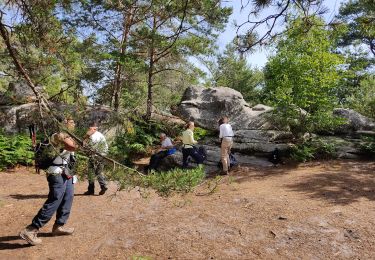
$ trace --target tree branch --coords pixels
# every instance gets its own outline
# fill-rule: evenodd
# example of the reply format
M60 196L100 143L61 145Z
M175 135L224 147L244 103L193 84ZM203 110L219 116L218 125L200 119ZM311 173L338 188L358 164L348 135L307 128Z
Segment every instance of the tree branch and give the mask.
M154 62L156 63L159 60L166 55L163 54L169 50L169 49L173 47L173 46L176 42L179 37L179 36L181 33L184 22L186 15L187 10L188 0L185 0L185 3L183 11L183 16L181 20L180 24L177 30L176 36L172 43L168 46L162 51L159 54L155 55L160 57L155 58Z
M143 176L143 174L134 169L126 166L108 157L104 156L90 148L83 147L83 141L71 132L62 124L58 121L49 104L47 100L39 93L30 77L17 58L17 55L10 42L9 34L5 27L3 23L3 13L0 13L0 33L6 45L8 51L17 69L22 76L26 81L27 85L31 88L37 99L40 113L43 119L43 110L45 110L51 117L54 122L58 125L60 129L62 129L78 143L83 149L82 149L85 153L94 154L108 161L112 162L114 166L117 165L137 173Z
M165 69L161 69L153 72L152 75L153 75L166 71L174 71L178 72L182 74L184 74L183 72L177 69L169 68L163 68Z

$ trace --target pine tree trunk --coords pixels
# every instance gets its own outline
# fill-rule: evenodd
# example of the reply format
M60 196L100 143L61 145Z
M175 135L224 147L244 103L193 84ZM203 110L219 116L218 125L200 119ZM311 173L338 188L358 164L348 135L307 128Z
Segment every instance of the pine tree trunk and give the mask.
M154 39L156 31L156 18L154 15L153 24L152 36L151 40L149 52L149 61L148 76L147 87L148 85L147 105L146 116L146 120L150 120L152 115L153 97L153 92L152 87L153 89L154 64L155 52Z
M120 102L122 87L123 80L122 79L123 70L123 66L121 63L121 61L117 61L115 73L115 78L113 92L113 100L114 111L118 111L120 106ZM129 33L130 33L130 29L133 23L134 13L132 8L129 15L124 14L124 22L123 33L120 46L120 57L123 57L126 53L127 46Z

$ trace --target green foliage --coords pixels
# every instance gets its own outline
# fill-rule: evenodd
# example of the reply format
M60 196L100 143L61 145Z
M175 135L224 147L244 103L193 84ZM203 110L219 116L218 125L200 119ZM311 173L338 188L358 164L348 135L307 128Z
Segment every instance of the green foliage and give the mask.
M375 28L374 23L375 5L373 0L353 0L342 3L339 12L338 19L346 24L348 28L347 32L341 40L340 45L342 46L346 46L354 44L359 41L360 42L366 44L369 48L373 55L375 55Z
M149 188L153 189L161 196L169 196L174 192L181 193L185 193L189 192L197 185L202 181L205 176L204 168L200 166L194 169L174 169L167 172L156 173L154 172L150 174L145 176L141 176L136 173L127 171L123 169L118 169L114 171L110 171L107 175L109 179L117 182L120 190L128 190L132 189L137 186L141 188Z
M7 136L1 133L0 134L0 170L14 167L19 164L24 165L29 165L33 163L34 153L31 148L32 146L31 141L29 137L25 135L21 135Z
M17 58L23 66L34 83L40 87L43 87L44 92L51 96L54 96L54 100L64 101L68 103L77 103L82 93L79 88L80 77L85 66L81 54L78 50L81 43L76 35L64 28L56 13L60 1L32 1L31 3L23 4L17 2L11 3L0 3L0 8L8 11L5 20L9 19L14 21L11 37L12 46L16 46L17 52ZM11 80L16 81L18 72L13 63L8 56L7 62L0 67L0 71L4 71L13 76ZM0 53L6 53L5 48L0 45Z
M247 63L246 59L238 54L234 45L230 43L227 47L223 55L219 55L218 60L218 66L214 72L213 76L215 85L221 87L228 87L234 89L238 91L243 95L244 99L253 105L259 103L260 93L260 88L263 84L264 80L262 71L255 69L251 68Z
M305 162L311 160L315 158L314 156L315 152L315 148L310 145L306 144L299 144L294 147L293 147L292 151L290 155L293 160L299 162Z
M186 170L177 168L167 172L157 173L150 174L144 177L143 183L145 187L149 187L155 189L159 195L163 196L167 196L174 192L186 193L189 192L197 185L202 181L205 176L204 168L200 165L198 168Z
M375 137L371 137L367 136L366 137L362 137L361 143L360 144L360 148L363 153L367 155L375 155Z
M122 131L115 136L114 140L111 144L109 149L109 154L115 158L125 163L130 165L132 160L133 159L139 156L145 155L150 152L150 147L155 144L159 144L159 134L164 133L171 137L176 136L183 130L179 126L165 122L156 121L152 120L148 122L138 117L133 117L132 121L126 121L124 122Z
M315 159L331 159L335 157L336 149L336 148L335 144L327 142L327 141L321 139L318 139L314 140L309 140L303 143L295 145L293 148L290 155L291 157L294 161L303 162L309 161Z
M213 131L207 130L199 127L195 127L194 132L194 139L196 140L200 140L206 138L204 137L213 136L216 134Z
M266 99L272 105L276 107L275 111L278 116L288 123L293 122L292 129L297 137L302 133L317 131L316 127L320 125L329 123L332 118L332 110L336 104L336 98L334 94L334 90L337 85L339 80L338 65L342 64L343 60L340 56L331 52L335 45L335 34L323 28L323 22L316 18L310 18L315 20L313 25L306 24L301 18L288 25L288 30L286 36L278 42L276 55L271 57L265 68L265 75L266 85L264 91Z
M375 118L375 76L371 75L373 76L369 76L360 82L360 87L348 98L350 106L351 107L362 114L369 117L374 118Z
M340 72L342 78L340 83L336 90L337 96L341 105L348 106L361 111L361 113L369 115L372 109L369 105L370 101L365 98L367 91L372 91L366 85L371 74L373 75L375 60L375 33L374 20L375 8L374 1L370 0L353 0L342 3L337 18L340 25L343 29L338 40L339 47L337 51L343 54L346 59L345 65ZM364 107L361 102L364 102Z
M90 82L100 86L100 90L95 97L98 102L109 104L118 110L118 97L120 97L121 105L125 108L132 108L136 107L138 111L144 112L147 103L147 114L150 119L152 105L162 110L167 110L169 106L177 103L179 99L177 95L181 94L188 85L196 83L199 73L197 67L189 61L189 57L209 53L219 31L223 30L232 9L224 6L215 1L203 1L199 0L177 1L158 0L156 1L121 1L121 4L113 1L89 1L67 2L64 8L57 8L61 13L62 23L81 38L89 31L98 36L96 37L88 36L95 44L102 54L88 59L90 75L104 75L100 77L90 77Z
M83 155L78 152L78 153L75 154L76 158L76 162L74 168L74 172L78 177L80 180L84 180L88 175L88 163L89 159L87 156Z

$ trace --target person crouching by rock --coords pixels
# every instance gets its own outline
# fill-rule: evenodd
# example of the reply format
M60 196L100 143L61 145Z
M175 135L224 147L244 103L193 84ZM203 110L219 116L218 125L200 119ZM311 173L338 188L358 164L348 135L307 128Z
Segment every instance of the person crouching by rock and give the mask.
M185 127L186 130L183 133L182 139L183 145L182 151L183 155L183 163L182 167L187 169L188 165L188 161L189 157L192 157L196 163L201 164L202 164L205 159L205 157L200 151L199 153L199 149L194 146L197 142L194 138L194 134L193 132L195 127L194 122L188 122Z
M52 235L70 235L74 233L74 228L67 228L64 226L69 217L73 201L74 193L74 185L76 178L69 173L69 167L70 159L77 147L75 142L65 131L61 131L51 136L50 141L56 151L60 151L46 171L49 190L48 198L42 207L32 221L33 222L20 232L20 237L32 245L37 245L42 243L41 239L37 237L40 228L42 228L52 217L56 212L56 220L52 229ZM74 130L75 124L73 118L62 118L62 117L58 119L60 123L64 124L69 131Z
M219 137L221 140L221 159L223 168L221 174L223 175L227 175L229 170L230 164L230 158L231 148L233 144L233 138L234 134L231 125L227 122L229 121L228 117L224 116L221 120L220 131Z
M83 195L95 195L95 176L98 181L101 188L99 195L104 195L107 190L107 182L105 177L103 174L103 167L104 169L103 159L99 156L95 155L91 155L89 159L88 166L88 183L89 181L88 190ZM90 123L89 129L85 135L84 142L88 141L89 146L94 150L104 156L108 153L108 145L106 139L104 135L98 131L98 124L94 121Z
M170 138L166 136L166 134L165 133L161 133L159 136L160 138L161 146L157 153L156 153L151 156L150 163L147 169L148 171L157 169L162 159L166 157L175 153L176 151L172 142Z

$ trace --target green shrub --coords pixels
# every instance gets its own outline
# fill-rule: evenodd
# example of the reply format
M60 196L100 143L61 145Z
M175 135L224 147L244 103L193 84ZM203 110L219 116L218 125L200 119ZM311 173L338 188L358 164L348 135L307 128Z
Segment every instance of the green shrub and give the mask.
M330 159L335 158L336 150L337 150L335 145L334 143L330 143L326 141L321 139L317 139L314 143L313 141L313 145L315 148L315 158L318 159Z
M335 157L336 150L336 146L332 143L328 143L327 141L320 139L315 139L317 140L312 140L304 142L305 143L298 144L293 148L290 155L293 160L300 162L304 162L316 159L331 159Z
M74 172L78 177L80 180L84 180L88 175L88 162L89 158L86 156L79 153L76 153L76 163L74 167Z
M375 155L375 137L367 136L361 138L360 148L363 153L371 156L374 155Z
M0 170L14 167L17 165L28 165L32 164L34 156L34 152L32 150L32 145L31 141L29 137L25 135L14 135L8 136L0 133Z
M117 182L119 190L128 190L138 186L142 188L151 188L155 190L159 195L164 196L168 196L174 192L182 193L186 193L190 191L197 185L202 181L205 176L204 168L201 166L194 169L174 169L167 172L163 172L159 173L154 172L148 175L142 176L134 172L127 170L122 169L112 170L107 173L108 180L109 179Z
M123 131L116 136L110 146L109 155L114 158L128 165L131 165L131 161L138 156L144 156L150 152L150 147L156 144L159 144L159 134L163 132L172 137L177 135L181 133L182 128L176 125L165 123L167 122L154 121L152 120L147 122L140 118L133 118L129 121L124 122L123 127Z
M315 157L314 155L316 151L314 147L313 148L310 144L304 143L300 144L299 144L294 147L293 148L291 152L291 157L294 161L303 162L305 162L314 159Z
M214 136L214 132L209 130L204 129L199 127L195 127L194 132L194 136L195 140L200 140L208 136Z
M156 190L159 195L163 196L167 196L174 191L179 192L186 193L192 190L192 188L199 184L203 179L205 175L204 169L201 165L200 167L194 169L190 169L186 170L177 168L167 172L157 173L153 173L148 175L144 177L144 186L152 188Z

